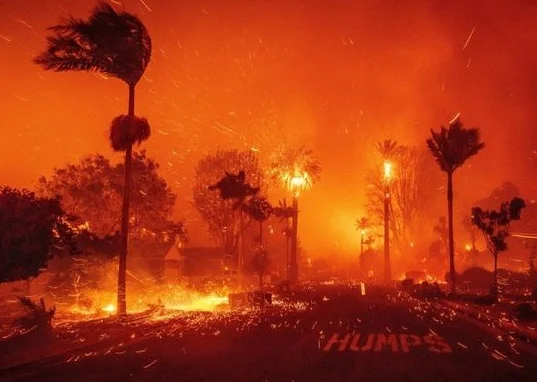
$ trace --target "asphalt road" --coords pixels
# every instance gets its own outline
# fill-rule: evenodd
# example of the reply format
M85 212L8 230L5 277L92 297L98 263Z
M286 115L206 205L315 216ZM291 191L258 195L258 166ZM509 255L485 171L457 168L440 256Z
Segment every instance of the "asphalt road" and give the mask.
M251 381L508 381L535 381L537 377L537 349L529 345L523 346L508 335L485 328L436 302L416 300L392 291L366 289L366 296L361 296L360 287L330 285L310 287L289 299L300 303L266 309L262 312L192 315L187 318L172 318L148 324L131 323L115 333L104 324L91 324L73 329L82 337L85 330L106 339L67 353L10 369L0 370L0 380L5 381Z

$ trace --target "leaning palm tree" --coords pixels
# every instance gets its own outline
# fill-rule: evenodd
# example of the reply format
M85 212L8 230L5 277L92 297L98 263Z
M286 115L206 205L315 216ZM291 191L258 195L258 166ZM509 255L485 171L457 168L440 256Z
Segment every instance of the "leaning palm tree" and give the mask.
M125 174L122 213L121 238L118 283L118 302L117 311L120 316L126 314L126 284L125 280L129 221L129 208L132 171L132 147L135 142L139 143L149 137L150 132L147 120L135 116L134 107L135 86L142 76L150 60L151 54L151 39L145 26L138 18L126 12L116 12L109 4L101 3L92 10L88 21L71 18L62 23L49 28L54 33L47 38L48 45L46 50L35 58L34 62L46 69L60 72L69 71L95 71L124 81L128 86L128 115L122 115L112 122L110 137L113 149L117 151L125 151Z
M465 128L458 117L450 122L448 128L441 126L440 132L431 131L432 137L426 140L428 148L438 164L441 170L447 174L448 225L448 234L450 269L450 277L451 291L455 293L456 273L455 275L454 252L453 215L453 174L457 168L461 167L469 158L475 155L484 147L484 143L480 140L480 132L478 128Z

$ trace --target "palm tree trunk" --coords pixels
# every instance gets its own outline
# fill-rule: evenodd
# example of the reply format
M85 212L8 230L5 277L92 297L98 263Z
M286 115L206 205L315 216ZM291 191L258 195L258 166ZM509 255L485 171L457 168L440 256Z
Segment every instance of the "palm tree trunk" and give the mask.
M450 271L450 276L451 292L455 294L456 288L455 260L454 257L454 243L453 220L453 175L452 171L447 173L448 181L447 191L448 207L448 241L449 249Z
M128 243L130 194L132 179L132 145L129 145L126 151L125 156L124 190L123 194L122 217L121 225L120 246L119 262L118 285L117 308L117 312L119 316L123 316L127 314L126 301L126 279L127 259ZM129 94L128 115L132 118L134 115L134 103L135 89L134 85L129 84Z
M384 279L387 284L391 281L391 271L390 248L390 233L389 229L390 211L390 190L387 184L385 188L384 207Z
M292 229L291 242L290 265L290 282L298 282L298 261L297 257L298 235L298 199L295 195L293 198L293 212Z

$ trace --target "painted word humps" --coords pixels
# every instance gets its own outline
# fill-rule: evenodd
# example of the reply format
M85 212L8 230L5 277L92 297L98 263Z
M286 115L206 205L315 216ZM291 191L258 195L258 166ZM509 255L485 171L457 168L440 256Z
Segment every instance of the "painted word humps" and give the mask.
M413 348L424 347L434 353L452 353L452 348L441 336L429 334L421 336L413 334L369 334L363 335L359 333L350 333L344 334L334 333L323 348L323 351L346 351L365 352L369 351L376 352L387 350L394 352L410 353Z

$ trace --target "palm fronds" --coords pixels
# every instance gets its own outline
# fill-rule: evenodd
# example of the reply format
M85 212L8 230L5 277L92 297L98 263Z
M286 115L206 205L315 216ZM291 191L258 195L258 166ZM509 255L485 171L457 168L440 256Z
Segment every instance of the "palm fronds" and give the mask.
M389 160L393 160L399 156L405 148L402 146L398 145L397 141L394 141L389 139L385 139L384 141L377 143L376 147L383 159Z
M247 213L251 217L255 220L259 222L263 222L264 220L268 219L273 212L273 208L266 198L255 195L247 201L243 206L243 211Z
M72 18L48 29L54 33L47 38L47 50L35 57L34 62L47 70L62 71L96 71L122 80L131 85L135 85L143 74L150 60L152 47L149 34L143 23L136 17L126 12L117 12L108 4L102 2L92 10L88 21Z
M280 217L282 221L283 220L293 217L295 213L295 208L291 205L292 206L287 205L287 203L286 198L282 200L278 201L278 206L273 208L273 212L275 216Z
M135 143L139 144L143 141L149 138L151 130L147 119L135 116L131 117L127 115L120 115L113 120L111 125L109 138L113 149L116 151L125 151L127 148Z
M52 322L56 308L47 309L43 298L41 298L39 305L27 297L18 297L21 304L26 310L26 314L15 320L14 324L26 329L30 329L35 327L38 329L50 330L52 326Z
M439 165L442 171L451 173L464 164L466 160L475 155L486 145L480 140L480 130L477 128L465 128L459 118L449 123L448 128L441 126L440 132L431 131L431 137L426 142L429 150Z
M361 218L357 218L355 222L355 227L357 231L366 230L364 229L370 228L371 224L368 218L367 217L363 217Z
M320 174L322 170L320 163L313 153L313 151L302 146L302 147L295 148L279 151L273 158L270 166L271 176L273 180L278 182L288 189L293 189L297 187L304 189L311 188L312 185L320 179ZM300 179L300 184L296 184L297 179Z

